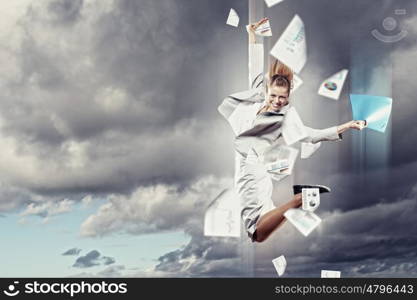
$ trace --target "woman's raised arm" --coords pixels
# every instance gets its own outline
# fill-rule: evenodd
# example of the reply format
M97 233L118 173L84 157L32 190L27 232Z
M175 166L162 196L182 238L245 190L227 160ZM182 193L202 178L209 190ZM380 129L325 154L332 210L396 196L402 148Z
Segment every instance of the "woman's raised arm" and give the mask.
M259 87L263 84L264 74L264 49L262 43L256 43L256 37L255 32L258 27L269 19L264 18L257 22L247 25L246 27L248 34L249 47L248 51L249 57L248 56L249 78L249 88L251 89Z
M268 18L263 18L257 22L249 24L246 27L248 34L248 40L249 44L255 44L256 42L256 36L255 32L257 28L268 20Z

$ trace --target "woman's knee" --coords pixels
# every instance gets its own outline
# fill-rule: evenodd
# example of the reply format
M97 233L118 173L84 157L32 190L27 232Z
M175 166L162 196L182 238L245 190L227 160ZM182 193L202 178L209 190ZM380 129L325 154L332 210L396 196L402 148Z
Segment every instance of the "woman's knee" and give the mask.
M262 237L264 236L258 234L258 230L256 230L253 235L253 239L251 239L255 242L261 243L266 240L266 237Z

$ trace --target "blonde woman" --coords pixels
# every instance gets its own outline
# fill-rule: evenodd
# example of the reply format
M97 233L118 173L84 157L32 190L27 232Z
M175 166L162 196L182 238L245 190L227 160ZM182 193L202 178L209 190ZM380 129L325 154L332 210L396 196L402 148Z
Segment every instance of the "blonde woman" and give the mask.
M252 89L230 95L224 99L218 110L228 121L236 135L235 142L236 157L235 186L242 208L241 215L246 231L253 242L264 242L285 220L284 213L291 208L297 208L301 206L301 189L308 186L294 186L294 197L281 206L275 207L272 198L272 179L265 166L267 153L273 153L274 149L283 145L282 128L283 123L289 121L286 115L291 103L290 95L293 79L293 72L286 66L276 60L271 64L265 85L263 71L263 45L256 42L255 30L267 19L263 19L247 26L249 37L249 77ZM300 141L304 142L317 143L323 141L337 141L341 139L341 134L349 129L362 130L367 124L363 121L351 121L340 125L321 130L305 127L308 136ZM318 186L321 192L326 192L326 188Z

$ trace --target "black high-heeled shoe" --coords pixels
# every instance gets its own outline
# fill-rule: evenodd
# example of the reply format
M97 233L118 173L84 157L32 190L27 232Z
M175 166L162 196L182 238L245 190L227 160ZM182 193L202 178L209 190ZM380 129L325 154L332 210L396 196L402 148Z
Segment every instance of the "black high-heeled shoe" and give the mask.
M297 194L301 193L303 188L319 188L319 192L322 193L327 193L331 192L331 189L329 187L322 185L294 185L293 188L294 195Z

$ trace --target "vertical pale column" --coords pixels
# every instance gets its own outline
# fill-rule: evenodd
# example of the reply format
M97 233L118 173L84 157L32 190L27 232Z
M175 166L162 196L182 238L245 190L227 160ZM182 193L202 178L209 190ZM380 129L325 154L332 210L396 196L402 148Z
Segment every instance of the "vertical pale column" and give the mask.
M392 97L392 65L390 53L392 49L391 45L378 40L374 38L369 34L369 38L360 37L356 40L352 41L351 54L351 93L356 94L366 94L370 95ZM379 187L384 189L387 185L388 168L390 162L391 146L391 118L385 133L381 133L370 130L366 130L363 132L353 132L352 145L352 157L353 167L357 174L360 174L360 182L365 190L371 190ZM373 172L378 169L377 173Z
M255 274L256 255L255 250L255 245L257 244L251 242L247 236L246 232L243 228L242 232L240 245L241 245L240 251L241 251L242 266L244 275L248 277L253 277ZM264 0L248 0L249 14L248 23L256 22L258 20L263 17L264 11ZM262 39L263 43L263 37L257 37L257 39ZM250 88L251 82L247 81Z

